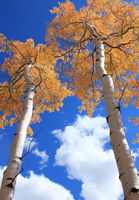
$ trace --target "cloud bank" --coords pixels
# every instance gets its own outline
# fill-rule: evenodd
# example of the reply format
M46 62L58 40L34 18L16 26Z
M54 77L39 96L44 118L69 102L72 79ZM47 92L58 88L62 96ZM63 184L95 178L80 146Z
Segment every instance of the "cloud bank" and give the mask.
M28 177L24 177L21 175L18 176L18 177L15 194L14 200L47 200L74 200L74 199L71 193L66 189L62 186L58 184L53 182L49 179L43 175L38 175L31 171L30 170ZM4 169L5 168L0 167L0 181L2 178L2 173Z
M106 149L106 145L109 140L109 131L106 122L105 118L100 117L90 118L86 116L82 117L78 115L77 119L73 125L67 126L65 127L64 131L58 130L53 131L53 134L60 140L61 144L55 155L56 165L62 166L66 167L69 179L73 179L80 180L82 184L81 196L86 200L98 199L99 200L110 200L108 199L116 200L120 199L122 192L121 184L118 178L118 173L113 153L111 149Z

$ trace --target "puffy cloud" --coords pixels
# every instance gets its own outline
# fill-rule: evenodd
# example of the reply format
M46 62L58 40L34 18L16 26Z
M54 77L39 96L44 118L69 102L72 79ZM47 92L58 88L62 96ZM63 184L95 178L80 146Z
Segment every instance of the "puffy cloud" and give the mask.
M14 200L26 200L24 199L31 200L53 200L74 200L74 199L71 193L66 189L62 186L58 184L53 182L43 175L38 175L31 171L30 173L29 171L29 175L28 177L24 177L21 175L18 176L18 181L16 187L15 196ZM2 171L5 169L0 167L0 179L2 179Z
M131 151L134 158L135 159L137 159L139 156L139 148L135 149Z
M47 166L46 163L48 161L48 157L49 157L46 153L45 151L39 151L38 148L34 148L36 149L32 151L33 154L37 156L41 159L39 163L40 163L41 167L40 169L42 169Z
M106 145L109 140L109 131L106 122L105 118L100 117L90 118L86 116L82 117L78 115L77 119L73 125L67 126L65 127L64 131L58 130L53 131L53 134L61 141L61 145L57 151L55 156L56 164L60 166L64 166L67 168L68 176L69 178L76 179L82 181L82 187L81 196L86 200L98 199L101 200L109 200L107 199L118 200L122 193L121 185L118 177L118 173L113 153L111 149L106 148Z
M27 150L29 149L30 146L30 150L34 148L37 144L37 143L35 140L34 141L32 137L27 136L26 141L25 139L24 149Z
M34 140L33 139L33 138L28 136L26 139L24 147L25 152L26 151L31 150L31 153L40 158L39 164L41 165L40 169L42 169L46 167L47 167L46 162L47 162L49 157L46 153L45 151L41 151L35 146L37 146L37 142Z

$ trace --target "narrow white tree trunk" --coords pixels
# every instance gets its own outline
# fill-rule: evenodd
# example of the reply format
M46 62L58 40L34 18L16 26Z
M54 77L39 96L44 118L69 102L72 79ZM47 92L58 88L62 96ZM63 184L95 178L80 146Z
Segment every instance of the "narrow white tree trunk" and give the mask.
M132 154L129 147L125 136L123 124L122 123L120 111L114 97L114 86L113 81L111 77L106 71L104 67L104 46L102 41L98 39L97 38L95 42L96 54L96 68L98 77L102 83L103 87L104 98L108 114L107 121L109 125L111 142L114 153L118 168L119 172L119 177L121 181L123 187L125 200L139 200L139 176L136 168L134 162Z
M106 71L104 65L105 58L103 41L97 37L94 33L94 29L95 30L93 26L86 25L85 27L89 30L92 36L92 43L95 47L96 53L96 67L97 75L103 86L103 90L104 98L108 115L107 120L110 130L110 136L111 142L115 157L119 172L119 178L121 181L124 193L124 200L139 200L139 175L134 163L133 157L127 142L125 135L121 117L120 110L115 100L114 93L114 86L113 81L111 77Z
M16 180L18 173L19 173L22 160L22 156L24 144L26 138L27 132L27 128L30 122L32 116L33 104L33 99L35 94L34 89L35 89L35 85L33 84L29 75L29 72L32 66L31 64L26 67L24 74L25 79L28 86L28 91L25 103L23 116L21 121L20 121L17 129L17 133L15 135L14 141L13 141L10 154L10 160L9 164L7 168L4 172L3 174L3 178L0 193L0 200L12 200L13 198L15 188Z

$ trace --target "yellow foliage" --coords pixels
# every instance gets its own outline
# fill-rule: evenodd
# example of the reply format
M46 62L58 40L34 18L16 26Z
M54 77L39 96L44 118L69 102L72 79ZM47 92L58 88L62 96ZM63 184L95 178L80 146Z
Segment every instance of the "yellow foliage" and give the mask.
M28 133L31 137L33 135L33 131L31 127L29 126L27 129L27 135Z
M0 34L0 52L4 52L6 48L6 38L1 32Z
M130 116L129 120L130 122L134 122L135 125L138 125L139 123L139 117L133 117L131 118Z
M35 123L40 121L40 113L43 113L45 111L53 112L54 110L58 110L63 105L62 103L63 99L69 95L71 95L71 91L68 90L66 85L61 83L62 82L58 79L58 75L55 71L54 67L56 62L56 58L54 57L53 52L57 50L57 45L53 41L47 45L41 44L35 45L33 39L29 39L25 41L27 42L11 41L6 40L6 44L7 46L5 50L9 54L9 58L5 58L5 61L2 66L0 70L6 71L7 69L10 79L6 82L0 83L0 110L4 113L0 117L0 127L2 128L6 125L11 125L16 122L21 120L23 114L24 108L24 104L26 100L26 96L28 87L24 77L24 72L27 66L30 64L33 66L30 71L30 76L31 80L36 87L35 90L34 106L33 115L30 123ZM29 126L28 130L28 134L32 135L33 133L31 128ZM3 44L5 41L5 37L2 35L0 35L0 39L3 38Z
M90 116L93 111L95 106L99 103L102 96L102 88L97 79L95 67L95 60L96 56L93 52L93 48L90 42L91 38L90 32L83 26L86 24L95 26L95 33L97 37L104 41L105 49L105 67L108 72L113 78L115 86L115 96L118 101L122 97L122 101L125 106L132 100L132 104L137 107L139 107L139 95L137 83L137 77L139 65L139 12L137 7L133 3L120 0L87 0L87 6L76 10L72 2L67 1L54 8L51 12L56 15L52 22L51 22L47 31L48 34L46 39L49 41L59 42L59 49L54 52L56 57L60 59L61 63L58 69L64 76L69 78L68 84L74 92L82 101L82 109L86 110ZM127 82L127 87L122 95L123 89Z

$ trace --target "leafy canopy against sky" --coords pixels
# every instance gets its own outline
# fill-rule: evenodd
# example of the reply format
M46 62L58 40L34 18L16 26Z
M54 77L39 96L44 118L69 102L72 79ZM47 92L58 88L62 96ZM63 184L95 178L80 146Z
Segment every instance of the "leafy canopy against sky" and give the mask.
M122 195L120 184L117 178L118 177L114 159L109 143L107 128L105 121L105 118L98 117L94 119L89 119L83 111L83 116L76 116L79 112L79 107L81 107L81 102L74 97L70 97L64 100L64 106L59 112L47 113L41 115L42 119L42 123L32 125L33 130L37 132L41 126L42 130L38 135L32 146L32 152L28 156L24 158L23 165L24 170L18 181L17 186L16 194L15 198L20 199L41 199L47 195L50 200L54 200L56 195L60 200L63 196L63 200L74 199L76 200L81 199L91 200L92 196L103 200L111 198L117 200ZM45 43L45 35L46 23L51 21L53 17L49 12L49 10L58 5L57 1L46 2L45 0L40 1L26 0L22 1L14 0L4 0L0 2L0 11L1 19L0 24L2 33L7 36L8 40L19 40L24 43L29 38L34 38L36 45L41 42ZM13 135L16 131L16 124L11 127L7 126L4 130L0 130L1 134L0 144L1 148L0 155L1 159L0 164L2 169L7 164L9 155L9 147L13 139ZM122 107L122 113L127 137L134 152L136 151L135 156L138 156L137 145L133 145L132 141L139 129L131 123L127 122L127 117L132 116L134 117L138 115L138 111L130 105L126 109ZM100 115L106 117L106 112L102 101L94 113L93 117ZM107 182L110 188L114 183L115 187L107 191L105 189L105 196L102 197L103 185ZM82 6L86 5L86 1L73 1L77 9ZM35 194L32 188L32 185L34 182L38 182L38 189ZM107 169L111 169L104 173L101 167L102 164ZM1 65L4 59L1 56ZM23 196L22 190L26 191ZM137 157L137 167L139 166ZM55 191L55 196L53 196L53 191ZM27 146L24 151L27 152ZM91 158L94 157L95 162Z
M105 66L108 73L112 75L115 85L115 95L118 100L122 94L123 90L127 86L122 99L123 104L126 105L132 101L132 104L138 108L138 80L137 82L139 56L138 55L138 46L139 22L138 11L136 7L130 3L124 2L120 0L108 1L110 0L102 1L92 1L88 1L88 6L84 7L79 10L77 10L72 2L68 1L64 3L59 3L59 7L54 7L51 13L56 15L53 21L49 24L47 39L51 41L58 41L62 51L55 51L55 56L61 59L61 64L58 69L66 74L63 76L70 77L71 83L71 87L73 87L76 95L82 100L82 109L87 110L89 114L93 114L93 108L99 103L102 98L102 90L96 74L95 65L95 55L93 47L90 44L90 39L91 37L89 31L83 26L87 24L95 26L95 34L104 41L105 47Z
M0 109L2 113L0 119L0 127L2 128L6 125L10 124L11 126L15 122L21 120L24 107L27 85L24 75L25 69L29 64L32 64L32 67L30 71L30 76L32 81L35 86L35 94L33 116L31 122L35 123L40 121L40 114L47 110L47 111L51 112L55 110L59 110L59 108L63 105L61 101L71 93L66 89L66 85L62 85L62 84L58 78L58 74L54 70L54 64L56 61L52 53L56 47L53 43L47 46L42 44L38 44L37 46L34 46L34 42L32 39L28 39L25 43L17 41L9 41L1 35L3 41L1 47L2 51L5 50L8 56L4 61L1 68L2 71L7 71L6 77L9 75L8 81L6 81L0 84L0 88L1 104Z

